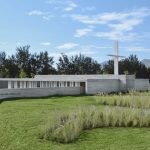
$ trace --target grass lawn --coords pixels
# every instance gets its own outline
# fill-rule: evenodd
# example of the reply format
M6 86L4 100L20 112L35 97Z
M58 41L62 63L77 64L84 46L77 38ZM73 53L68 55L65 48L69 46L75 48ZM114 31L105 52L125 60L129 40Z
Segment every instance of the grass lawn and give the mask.
M74 110L79 107L95 104L94 96L68 96L64 97L54 97L39 99L21 99L8 101L4 101L0 103L0 150L102 150L146 150L150 150L150 128L106 128L96 129L85 131L81 134L80 138L73 143L69 144L59 144L54 142L43 140L39 138L39 133L41 132L41 128L47 123L49 116L53 115L55 111L60 112L65 111ZM99 106L101 110L102 106Z

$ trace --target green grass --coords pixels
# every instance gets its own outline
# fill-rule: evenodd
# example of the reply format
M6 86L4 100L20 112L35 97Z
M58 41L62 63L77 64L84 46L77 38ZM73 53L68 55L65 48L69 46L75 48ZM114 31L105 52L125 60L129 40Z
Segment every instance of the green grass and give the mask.
M45 140L39 138L39 134L41 133L41 130L46 123L50 116L54 114L54 112L60 113L64 112L69 112L73 110L77 110L80 107L85 107L94 104L94 96L89 96L73 97L69 96L67 97L53 97L41 99L21 99L9 101L5 101L0 104L0 150L85 150L83 149L90 150L110 150L108 149L115 150L138 150L136 149L143 150L150 150L150 141L149 143L150 135L150 128L104 128L84 131L80 136L74 143L68 144L58 144L58 143ZM103 107L99 105L100 110Z

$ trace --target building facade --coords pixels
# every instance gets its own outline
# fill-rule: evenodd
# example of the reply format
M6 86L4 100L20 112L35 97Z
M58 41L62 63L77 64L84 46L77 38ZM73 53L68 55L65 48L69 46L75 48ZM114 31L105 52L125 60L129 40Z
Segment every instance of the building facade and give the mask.
M41 97L55 95L69 95L96 94L100 92L107 92L107 93L111 92L126 91L131 89L140 90L149 90L150 86L149 79L137 79L132 75L38 75L34 77L36 78L23 78L25 79L17 78L1 78L0 81L0 99L8 98L27 97Z

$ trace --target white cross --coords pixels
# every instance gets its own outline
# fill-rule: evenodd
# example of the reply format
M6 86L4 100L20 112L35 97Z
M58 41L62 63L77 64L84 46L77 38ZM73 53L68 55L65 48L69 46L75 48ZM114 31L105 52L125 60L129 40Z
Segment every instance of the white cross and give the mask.
M118 59L121 58L126 58L124 56L120 56L118 55L119 47L119 43L117 40L114 45L114 51L115 49L114 55L111 54L107 56L115 57L114 58L114 75L119 75L119 66Z

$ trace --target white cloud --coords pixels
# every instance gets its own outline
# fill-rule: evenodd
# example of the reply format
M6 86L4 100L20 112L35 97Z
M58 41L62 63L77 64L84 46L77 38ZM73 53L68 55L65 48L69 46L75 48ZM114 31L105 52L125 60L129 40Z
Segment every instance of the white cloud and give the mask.
M119 39L121 41L126 41L133 40L139 38L139 36L135 33L126 33L118 31L109 31L107 32L95 32L93 36L100 37L101 38L105 38L111 40L118 40Z
M45 46L50 46L52 44L49 42L43 42L41 43L40 44L40 45Z
M77 37L80 37L85 36L89 34L93 31L94 27L90 26L89 27L81 29L77 29L75 35L73 36Z
M135 52L150 52L150 48L146 48L142 46L133 46L129 47L124 47L122 48L128 50L126 51Z
M67 49L72 49L78 46L78 44L74 43L65 43L56 47L58 49L64 49L69 50Z
M46 16L41 17L45 20L49 21L50 19L50 17Z
M44 20L48 21L55 16L53 15L49 12L47 12L36 10L32 10L34 11L31 11L27 13L29 17L30 16L36 16L40 17Z
M123 22L116 24L110 24L109 27L111 27L113 30L118 31L128 31L133 30L134 27L142 23L144 21L141 19L138 18L134 19L124 20Z
M89 45L90 48L101 49L112 49L114 47L108 46L99 46L93 45Z
M96 7L92 6L86 6L88 7L81 8L82 13L83 12L96 10Z
M77 51L73 51L64 53L67 55L70 56L81 54L88 56L94 55L96 53L94 51L88 50L81 50Z
M64 9L64 11L71 11L78 7L79 6L75 3L71 1L69 1L68 0L67 5Z
M94 24L92 25L99 24L105 24L109 23L113 21L120 21L118 22L127 21L125 20L132 18L130 19L137 18L142 18L150 15L150 10L147 8L140 8L142 9L133 10L130 12L112 12L100 13L102 14L87 16L89 15L71 15L72 19L80 22L86 24Z
M28 15L31 16L40 16L44 14L44 12L38 10L35 10L28 12Z
M70 52L64 52L58 53L59 52L53 53L51 53L51 56L55 56L53 57L58 58L62 55L60 54L62 53L68 56L72 56L82 54L88 56L95 55L96 53L96 52L89 50L76 50L78 51L74 50Z
M64 0L66 1L58 0L48 0L47 3L51 5L52 5L55 10L59 10L69 12L73 10L79 6L73 1L71 0Z
M135 27L143 23L144 18L148 16L150 16L150 9L146 8L142 8L138 9L135 9L129 12L108 12L95 15L71 15L71 17L72 19L87 25L94 25L96 29L97 26L102 26L106 28L106 32L99 32L93 30L93 28L91 32L91 30L87 28L83 29L77 29L76 32L75 36L78 37L80 37L90 35L98 37L105 38L112 40L114 40L118 39L123 41L126 40L133 40L138 37L139 37L137 34L132 31ZM89 33L91 34L88 34Z

